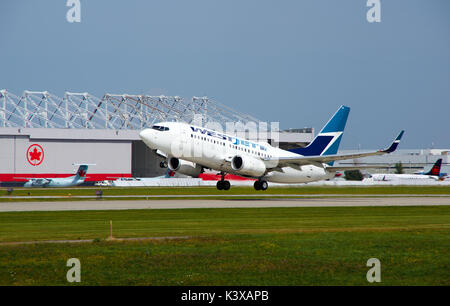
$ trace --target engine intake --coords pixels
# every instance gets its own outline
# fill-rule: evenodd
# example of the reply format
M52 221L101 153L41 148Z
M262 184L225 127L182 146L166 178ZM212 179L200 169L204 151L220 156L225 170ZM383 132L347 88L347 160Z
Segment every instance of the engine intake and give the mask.
M202 168L201 166L191 162L183 160L174 157L170 157L168 161L168 168L173 171L186 175L194 177L198 177L201 172L202 172Z
M264 175L266 171L266 167L263 161L252 157L244 156L237 156L232 157L231 164L231 168L239 174L255 177L260 177Z

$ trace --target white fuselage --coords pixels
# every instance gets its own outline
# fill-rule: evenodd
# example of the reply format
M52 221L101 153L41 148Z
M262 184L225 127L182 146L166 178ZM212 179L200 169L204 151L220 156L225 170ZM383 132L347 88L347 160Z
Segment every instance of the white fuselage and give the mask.
M435 176L428 175L414 174L373 174L371 178L375 181L387 181L408 180L430 180L435 181L439 179L439 177Z
M27 182L25 183L23 187L67 187L76 186L81 184L84 182L85 178L78 178L77 180L76 176L70 176L72 177L62 178L49 178L35 179L31 179Z
M265 172L259 177L246 175L241 172L232 169L230 162L233 157L237 156L254 159L256 161L260 161L266 159L275 159L278 157L297 157L301 155L273 147L267 143L256 142L212 130L191 125L186 123L172 122L164 122L155 125L167 128L165 130L147 129L141 131L140 136L144 143L152 149L160 150L165 153L170 157L174 157L200 165L204 167L233 174L255 178L262 178L268 181L282 183L302 183L334 178L334 172L327 172L325 164L299 166L295 168L289 167L283 167L269 172ZM271 168L276 167L276 161L272 162L264 162Z

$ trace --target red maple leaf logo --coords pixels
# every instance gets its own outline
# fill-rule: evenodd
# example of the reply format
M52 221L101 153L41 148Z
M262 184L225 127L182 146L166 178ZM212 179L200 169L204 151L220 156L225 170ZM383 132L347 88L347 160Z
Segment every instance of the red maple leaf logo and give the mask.
M34 149L34 150L30 152L29 151L30 156L30 160L32 161L36 160L34 161L40 161L42 152L39 152L36 148L35 146Z
M434 175L438 175L439 171L439 167L438 166L434 166L431 171L431 174Z
M30 145L27 151L26 157L28 162L33 166L37 166L41 164L44 159L44 151L42 147L38 144L34 144Z
M78 174L80 177L84 177L86 173L84 170L80 170L78 173Z

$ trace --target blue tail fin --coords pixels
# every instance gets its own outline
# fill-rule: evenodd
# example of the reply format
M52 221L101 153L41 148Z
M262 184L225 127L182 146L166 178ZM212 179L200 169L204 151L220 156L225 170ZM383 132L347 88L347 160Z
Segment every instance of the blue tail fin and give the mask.
M325 155L332 155L337 153L338 149L342 136L347 120L350 110L350 108L346 106L341 106L320 132L315 138L307 147L301 148L295 148L288 151L290 151L304 156Z

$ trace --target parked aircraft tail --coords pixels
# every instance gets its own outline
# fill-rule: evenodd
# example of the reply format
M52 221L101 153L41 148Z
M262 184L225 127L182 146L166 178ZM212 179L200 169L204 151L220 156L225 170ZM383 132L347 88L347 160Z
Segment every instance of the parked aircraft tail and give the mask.
M80 179L84 179L86 176L87 171L88 169L88 165L83 164L81 165L80 165L76 173L75 178L76 180Z
M425 175L429 175L438 176L440 175L441 163L442 165L442 159L438 159L429 172L425 173Z

